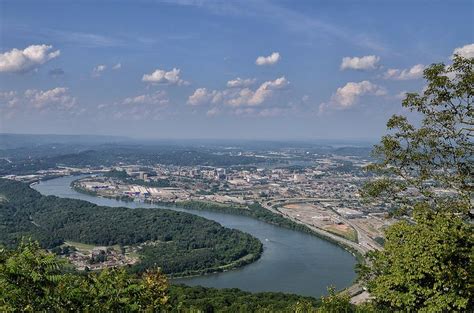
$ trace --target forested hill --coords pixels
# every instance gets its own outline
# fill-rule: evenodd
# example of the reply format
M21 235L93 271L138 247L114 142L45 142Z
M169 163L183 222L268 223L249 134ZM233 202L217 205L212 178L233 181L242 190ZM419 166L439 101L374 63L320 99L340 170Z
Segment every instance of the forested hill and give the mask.
M135 266L135 270L141 270L154 265L160 266L165 273L193 274L218 270L225 265L238 266L252 261L259 257L263 245L255 238L242 232L225 228L215 222L191 214L162 209L136 209L104 207L80 200L60 198L53 196L44 196L23 183L0 179L0 243L13 247L24 236L31 237L39 241L44 248L51 248L60 245L66 240L98 245L135 245L148 241L154 241L154 245L146 245L141 251L141 262Z

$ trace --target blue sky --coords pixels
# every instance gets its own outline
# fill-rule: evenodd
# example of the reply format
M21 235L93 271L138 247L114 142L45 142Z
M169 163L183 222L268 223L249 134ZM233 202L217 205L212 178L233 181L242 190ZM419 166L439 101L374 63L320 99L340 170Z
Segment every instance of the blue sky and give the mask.
M401 94L407 91L421 91L424 85L421 75L424 67L435 62L448 62L455 49L467 56L474 57L474 1L149 1L21 1L0 1L0 132L78 134L103 134L150 138L318 139L324 138L375 139L385 133L385 122L391 114L404 112L401 108Z

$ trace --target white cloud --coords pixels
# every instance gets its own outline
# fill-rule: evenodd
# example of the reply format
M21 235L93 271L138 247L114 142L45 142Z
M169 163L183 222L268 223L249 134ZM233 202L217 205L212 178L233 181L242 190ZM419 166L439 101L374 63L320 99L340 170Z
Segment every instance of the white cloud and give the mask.
M405 90L404 90L400 92L395 95L395 98L399 100L402 100L406 98L407 91Z
M195 91L192 95L188 97L188 99L187 103L194 106L206 103L210 101L211 97L211 96L207 89L205 88L199 88L195 90Z
M0 107L5 107L10 109L15 107L20 101L20 100L17 95L17 92L15 91L6 91L4 92L0 92Z
M60 50L52 51L53 47L50 45L46 45L32 45L28 47L23 50L16 49L16 48L2 54L0 54L0 72L27 72L34 69L50 60L55 58L60 55Z
M104 64L100 64L95 67L94 67L92 72L92 76L97 77L101 76L103 72L104 73L107 70L108 66ZM121 63L118 63L109 67L113 70L117 70L121 69L122 66Z
M244 106L249 105L250 101L254 95L256 93L249 88L244 88L235 92L226 100L226 104L237 107L240 106Z
M142 120L160 120L169 115L170 100L166 91L162 90L151 93L128 97L120 101L114 102L116 103L102 104L98 105L99 112L102 117L108 119L111 115L114 119L123 120L133 120L137 121Z
M378 62L380 61L380 57L373 55L367 55L369 56L355 57L344 57L340 66L341 71L342 70L350 69L359 70L372 70L377 68L378 66Z
M270 56L264 57L266 56L260 56L256 59L255 63L260 66L267 65L272 65L277 63L281 58L279 53L277 52L273 52Z
M114 70L122 69L120 68L122 67L121 63L118 63L112 66L113 71Z
M93 76L99 77L97 76L99 76L106 70L107 66L102 64L100 65L96 65L98 66L94 67L93 72Z
M9 91L5 92L0 92L0 115L4 116L8 118L18 114L28 114L59 113L64 113L77 115L83 113L83 109L82 109L76 105L76 98L70 95L68 88L61 87L57 87L49 90L45 90L29 89L24 92Z
M469 44L462 47L460 47L456 48L453 52L453 56L452 56L453 58L454 54L457 54L465 58L474 58L474 42L473 44Z
M150 105L165 105L169 104L169 99L166 92L164 91L158 91L156 92L151 94L147 94L139 95L134 97L130 97L126 98L123 100L123 104L134 104L141 105L139 104Z
M284 76L271 81L267 81L263 83L255 90L246 87L244 88L230 88L223 90L209 90L205 88L197 88L194 92L188 99L187 103L194 106L205 104L224 104L232 107L251 106L258 106L263 103L275 93L275 91L283 89L289 85L289 81Z
M271 96L275 90L281 89L286 87L289 83L287 79L283 76L273 81L268 81L263 83L253 94L248 101L247 100L248 105L258 105L264 102L267 98Z
M195 90L195 91L192 95L188 97L187 103L194 106L200 105L208 103L216 104L224 101L226 97L232 93L231 90L222 90L224 91L213 90L211 91L206 88L199 88Z
M338 88L336 92L328 103L322 103L319 108L320 112L332 107L336 109L347 109L351 107L358 102L359 98L366 95L378 96L382 96L387 94L385 89L379 86L368 81L363 81L359 82L348 82L345 86Z
M288 114L289 110L285 108L276 107L274 108L263 108L249 107L246 107L242 108L237 108L231 112L233 114L238 116L253 117L258 117L267 118L271 117L280 116L284 114Z
M231 93L227 98L226 104L236 107L241 106L257 106L261 104L266 100L273 95L275 90L282 89L289 85L289 81L283 76L272 81L267 81L263 83L254 91L249 88L245 88L241 89L237 92Z
M207 111L206 115L210 117L216 116L219 115L220 111L221 110L217 107L215 107L211 108L211 109Z
M232 88L239 88L252 86L255 82L256 80L255 78L251 79L252 78L244 79L237 77L236 79L228 81L227 83L227 87Z
M74 106L76 102L76 98L71 96L69 93L68 88L60 87L56 87L56 88L44 91L41 90L31 89L26 90L24 94L26 100L36 109L54 108L61 109L70 109Z
M153 72L150 74L144 74L141 81L158 84L183 85L188 85L189 83L181 79L179 75L180 75L180 69L174 68L170 71L168 71L157 69Z
M423 72L425 68L426 67L422 64L417 64L410 68L401 70L399 69L388 69L384 75L385 80L386 79L401 80L405 80L418 79L422 77L423 77Z

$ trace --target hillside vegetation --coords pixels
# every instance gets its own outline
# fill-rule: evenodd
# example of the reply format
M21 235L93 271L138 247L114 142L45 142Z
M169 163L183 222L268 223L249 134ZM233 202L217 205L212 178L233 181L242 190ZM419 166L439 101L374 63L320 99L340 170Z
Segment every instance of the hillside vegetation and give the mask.
M215 222L191 214L163 209L159 210L118 208L98 206L82 200L66 199L53 196L44 196L22 183L1 179L0 184L0 193L4 201L0 202L0 243L9 246L15 246L22 237L30 237L39 241L42 247L51 249L63 244L65 240L103 246L120 245L136 245L146 242L153 242L153 245L144 245L140 251L141 261L131 269L141 271L152 266L159 266L165 274L186 275L217 271L230 264L234 267L251 262L261 256L262 244L255 238L242 232L225 228Z

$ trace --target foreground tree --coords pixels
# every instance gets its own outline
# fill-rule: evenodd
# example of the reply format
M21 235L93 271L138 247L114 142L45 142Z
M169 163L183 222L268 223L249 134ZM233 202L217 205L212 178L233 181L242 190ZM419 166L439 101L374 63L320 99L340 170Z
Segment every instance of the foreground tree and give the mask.
M37 242L24 241L14 250L0 249L0 312L7 312L25 311L30 312L55 312L78 311L103 312L155 312L168 308L168 285L166 277L157 271L147 272L140 277L131 276L123 269L109 269L84 275L70 274L66 273L65 263L54 255L41 249Z
M328 290L329 295L321 297L321 305L315 312L319 313L330 312L338 312L345 313L356 312L355 306L350 303L350 297L345 294L337 294L334 287L330 287Z
M423 71L427 84L422 94L408 93L402 104L422 119L419 127L414 126L404 116L394 116L386 123L391 133L383 137L380 145L374 151L380 162L370 166L371 170L383 174L383 178L374 180L365 187L364 194L369 198L383 198L390 201L403 220L387 229L384 250L368 253L368 263L360 267L360 272L374 298L374 303L381 309L421 312L473 311L473 270L474 242L473 227L467 214L472 208L473 186L474 85L473 58L467 59L455 55L452 65L435 64Z
M389 228L386 232L386 242L383 251L374 252L368 255L368 263L362 272L367 281L367 286L378 307L396 310L419 312L468 311L474 309L472 301L473 296L473 252L474 240L472 227L460 218L449 213L434 213L427 208L419 206L415 210L413 221L402 221Z
M384 178L373 181L364 190L366 196L393 199L399 206L401 213L410 212L414 203L406 197L407 192L415 190L422 201L429 203L431 209L437 211L466 212L472 207L471 200L474 189L473 180L474 171L473 162L474 110L473 106L474 96L474 74L473 70L474 60L455 56L452 65L433 64L424 71L424 76L427 81L427 85L422 94L408 93L402 103L404 107L415 113L415 117L422 117L419 128L409 122L406 116L395 115L391 117L387 124L390 133L382 137L381 143L374 148L374 155L380 161L370 166L369 170L384 174Z

